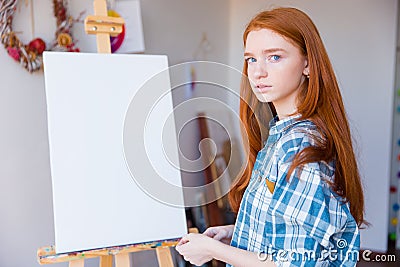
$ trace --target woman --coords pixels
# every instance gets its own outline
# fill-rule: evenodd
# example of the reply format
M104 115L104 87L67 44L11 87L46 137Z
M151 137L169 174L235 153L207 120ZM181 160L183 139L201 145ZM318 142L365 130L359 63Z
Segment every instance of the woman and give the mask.
M245 51L241 92L240 115L250 146L247 165L243 175L234 185L229 196L232 209L237 212L236 224L209 228L202 234L190 234L182 238L176 249L187 260L196 265L200 265L214 258L235 266L354 266L357 261L360 242L359 228L364 222L364 206L362 186L352 146L350 131L337 81L329 59L316 27L306 14L296 8L277 8L272 10L261 12L250 21L243 35ZM269 104L274 116L269 125L269 136L265 142L266 117Z

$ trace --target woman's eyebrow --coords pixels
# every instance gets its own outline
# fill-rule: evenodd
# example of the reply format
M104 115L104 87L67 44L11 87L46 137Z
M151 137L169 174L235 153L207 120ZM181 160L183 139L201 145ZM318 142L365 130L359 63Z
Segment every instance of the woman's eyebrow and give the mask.
M264 55L265 54L277 52L286 52L286 50L281 48L269 48L271 49L267 49L263 50ZM251 56L254 54L250 52L246 52L245 51L244 56Z
M263 53L267 53L282 52L286 52L286 50L281 48L269 48L271 49L267 49L263 50Z

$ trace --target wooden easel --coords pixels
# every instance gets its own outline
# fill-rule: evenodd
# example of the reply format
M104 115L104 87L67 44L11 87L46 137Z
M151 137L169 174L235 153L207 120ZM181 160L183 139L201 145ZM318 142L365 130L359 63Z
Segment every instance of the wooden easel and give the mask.
M114 257L116 267L131 267L130 253L148 250L156 250L157 259L160 267L174 267L170 248L177 244L180 240L171 240L169 241L158 241L140 244L128 245L84 251L67 253L63 253L57 254L54 246L41 247L37 251L37 259L40 264L47 264L65 262L69 262L69 267L84 267L84 260L91 258L100 258L100 262L99 267L112 267L113 257ZM124 22L123 18L111 17L108 16L106 0L94 0L94 7L95 15L87 16L85 20L85 30L87 34L96 34L97 42L97 47L98 53L111 53L110 36L115 36L122 32L122 26ZM188 232L198 232L197 228L191 228Z
M84 267L84 260L92 258L100 258L99 267L112 267L113 257L115 258L115 267L131 267L130 253L148 250L155 250L156 252L158 262L160 267L174 267L170 247L174 247L180 240L171 240L167 241L163 241L157 241L139 244L128 245L84 251L67 253L63 253L57 254L54 246L41 247L37 251L37 259L40 264L50 264L64 262L69 262L69 267ZM198 233L197 228L190 228L189 233Z
M99 267L112 267L113 257L115 258L115 267L131 267L130 253L148 250L156 250L157 259L160 267L172 267L174 266L170 249L177 244L178 240L172 240L170 241L164 241L122 246L99 249L86 251L56 254L54 246L43 247L38 249L37 254L37 259L40 264L48 264L64 262L69 262L69 267L84 267L84 260L91 258L100 258L100 262Z
M106 0L94 0L94 7L95 15L91 15L86 17L85 22L85 32L88 34L96 34L97 42L97 47L98 53L111 53L110 36L116 36L122 32L122 27L124 23L123 19L119 17L112 17L108 16Z

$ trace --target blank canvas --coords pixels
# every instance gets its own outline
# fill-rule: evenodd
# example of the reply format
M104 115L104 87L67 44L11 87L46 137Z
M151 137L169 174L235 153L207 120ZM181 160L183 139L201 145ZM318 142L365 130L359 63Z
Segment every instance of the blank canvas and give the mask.
M123 143L124 120L131 101L146 81L158 73L168 68L167 56L145 55L99 54L52 52L44 52L44 66L50 154L50 162L52 182L56 249L57 253L85 250L152 241L179 238L187 232L185 215L183 204L183 194L174 197L182 203L179 207L163 203L145 193L133 179L125 159ZM167 163L165 158L161 156L156 160L167 170L169 184L181 185L179 169ZM176 150L172 155L177 163L177 142L174 125L169 123L166 128L168 145ZM171 92L165 97L160 112L170 114L173 110ZM157 87L170 90L169 74L156 79ZM139 127L136 131L144 131Z

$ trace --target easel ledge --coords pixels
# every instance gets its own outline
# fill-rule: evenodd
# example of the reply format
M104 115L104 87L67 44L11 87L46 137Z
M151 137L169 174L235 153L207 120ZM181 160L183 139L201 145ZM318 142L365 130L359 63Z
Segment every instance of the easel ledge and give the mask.
M42 247L37 250L37 257L39 264L50 264L64 262L70 262L78 260L82 260L91 258L95 258L105 256L110 256L110 257L129 253L156 249L157 253L161 252L162 253L165 249L169 250L169 246L170 247L176 246L180 239L172 239L174 240L158 241L145 243L111 247L85 251L77 252L64 253L56 254L55 246L48 246ZM192 229L189 231L192 232Z

